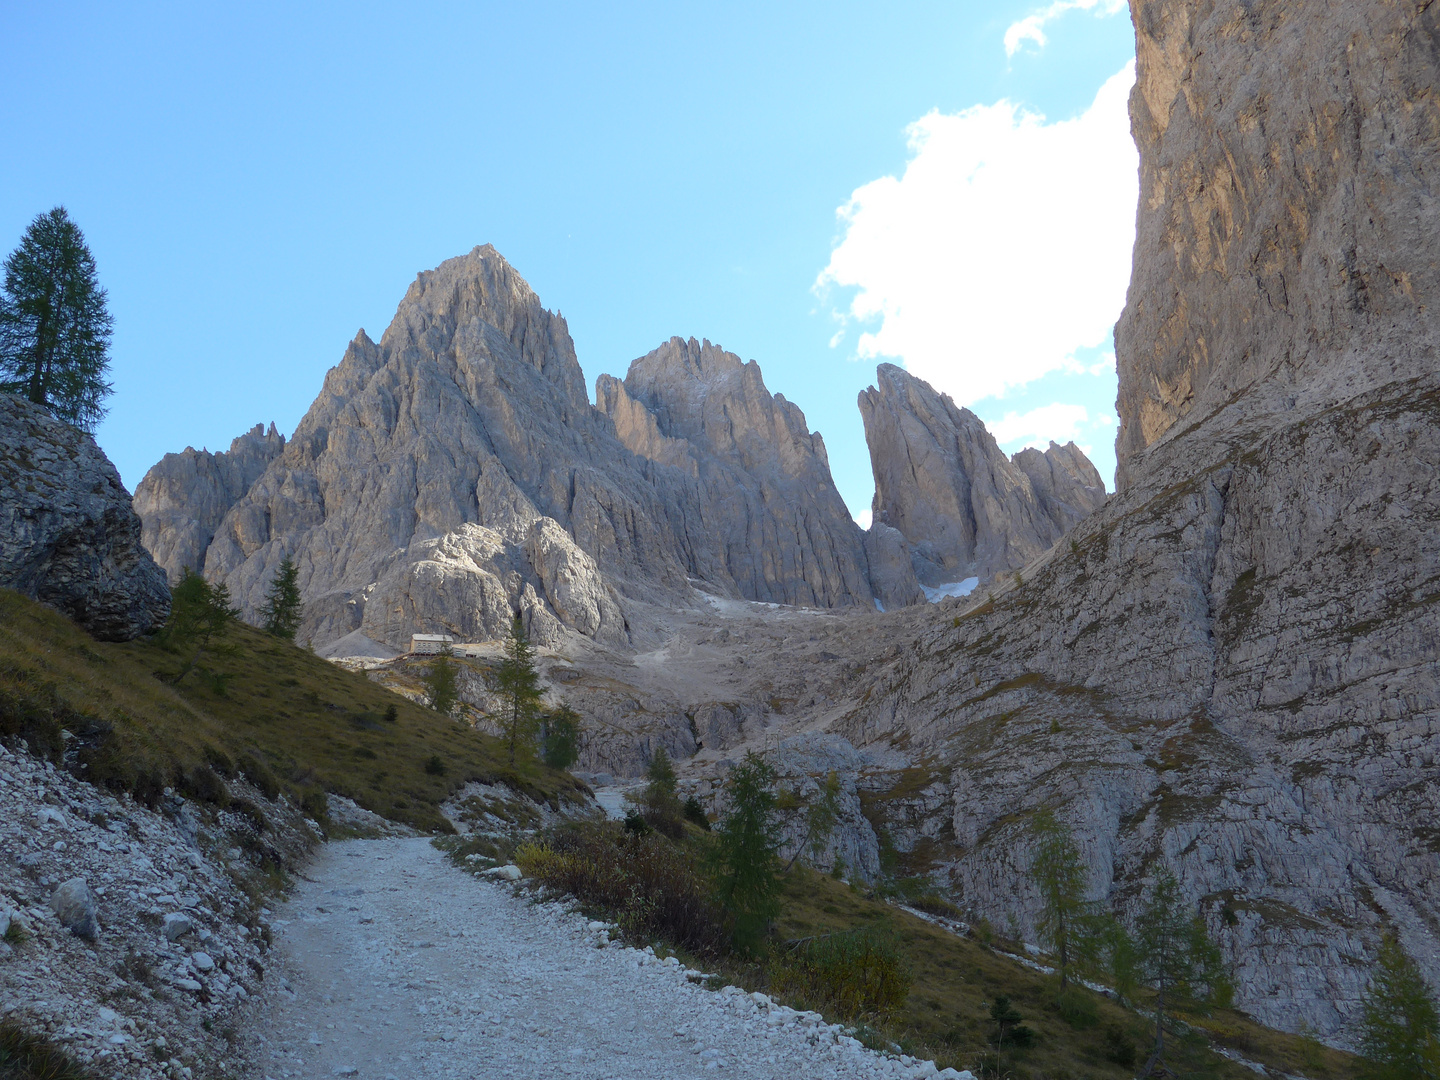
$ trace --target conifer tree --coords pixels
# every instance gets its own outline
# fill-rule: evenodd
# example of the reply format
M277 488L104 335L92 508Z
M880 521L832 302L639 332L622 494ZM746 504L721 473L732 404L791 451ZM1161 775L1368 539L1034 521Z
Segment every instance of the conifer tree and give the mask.
M1155 1042L1141 1076L1150 1077L1163 1064L1165 1023L1176 1011L1229 1001L1230 985L1218 947L1210 939L1202 919L1184 900L1179 883L1169 867L1162 865L1155 876L1147 902L1136 923L1134 945L1137 980L1155 992Z
M1440 1080L1440 1017L1434 996L1419 969L1393 935L1387 935L1382 942L1371 984L1363 1003L1360 1024L1360 1050L1367 1062L1363 1080Z
M50 409L57 418L91 432L106 412L102 403L113 387L105 380L113 321L106 306L106 292L98 283L95 261L79 228L71 221L64 207L57 207L34 218L18 246L4 261L4 288L0 296L0 391L19 395Z
M498 667L493 682L494 688L503 700L502 735L507 745L510 765L515 765L518 751L529 746L539 722L542 691L534 662L534 650L530 644L520 615L515 613L504 645L505 657Z
M297 581L299 571L288 555L283 558L267 592L266 599L260 610L263 629L270 634L293 641L303 615L303 608Z
M565 769L575 762L579 755L579 714L566 703L562 704L545 718L542 735L543 755L546 765L555 769Z
M780 839L774 817L775 797L770 788L775 776L769 766L751 751L731 771L727 782L729 805L718 826L710 856L718 887L718 899L730 918L735 947L743 952L756 950L779 909L780 882L777 873L777 855Z
M677 777L672 763L667 752L663 746L657 746L652 755L646 773L648 782L643 796L646 807L665 815L678 817L680 810L680 804L677 793Z
M219 651L216 640L240 614L232 604L228 586L222 582L213 584L186 567L180 581L172 591L172 605L169 619L158 636L162 644L177 651L190 651L190 658L171 681L177 685L194 669L206 651Z
M1030 873L1043 901L1038 927L1043 944L1050 948L1056 957L1062 993L1067 987L1069 971L1078 937L1083 933L1088 906L1084 898L1085 870L1070 830L1047 808L1039 811L1032 820L1032 831L1037 842Z
M451 714L458 700L457 675L451 647L446 643L430 664L423 681L426 691L427 701L431 708L445 715Z

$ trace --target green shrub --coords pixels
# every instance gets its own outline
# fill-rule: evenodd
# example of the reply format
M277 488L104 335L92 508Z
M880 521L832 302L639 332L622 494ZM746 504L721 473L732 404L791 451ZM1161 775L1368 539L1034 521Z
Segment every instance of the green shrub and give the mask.
M1099 1021L1098 1006L1092 994L1078 987L1071 985L1059 993L1055 999L1054 1004L1057 1012L1072 1028L1087 1029L1096 1026Z
M705 808L697 796L691 794L684 803L683 814L685 819L705 830L710 832L711 826Z
M1104 1034L1104 1053L1107 1060L1126 1068L1134 1067L1137 1057L1136 1045L1133 1040L1123 1028L1116 1024L1106 1026Z
M238 764L239 771L252 784L263 793L266 798L272 801L278 797L281 790L280 783L268 767L255 755L247 754L240 758Z
M908 996L912 978L909 967L893 936L880 931L866 929L822 936L799 943L782 958L772 977L772 984L779 992L793 995L810 1004L851 1021L863 1016L887 1017L902 1008Z
M398 707L393 703L387 705L383 717L384 721L390 723L394 723L398 722Z
M192 767L185 775L182 786L185 793L196 799L211 803L222 809L229 806L231 799L227 785L217 772L208 763Z
M525 845L515 851L515 860L526 875L559 892L568 893L586 905L602 911L635 937L658 937L696 953L714 955L722 952L726 938L724 914L712 900L712 885L692 850L652 832L637 836L611 823L583 823L564 826L549 833L543 843Z
M424 768L425 773L436 776L443 776L446 772L446 767L444 761L437 755L431 755L425 763Z
M328 823L328 799L325 791L320 788L311 788L303 793L301 800L301 809L310 818L323 826Z
M1024 1018L1012 1006L1009 998L1004 995L996 995L990 1007L991 1028L990 1040L993 1045L1002 1050L1007 1047L1022 1048L1032 1045L1034 1041L1034 1032L1022 1022Z

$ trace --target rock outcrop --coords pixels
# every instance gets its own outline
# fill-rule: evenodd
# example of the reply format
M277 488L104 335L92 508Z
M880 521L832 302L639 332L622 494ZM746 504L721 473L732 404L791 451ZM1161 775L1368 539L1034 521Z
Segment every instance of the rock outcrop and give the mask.
M1066 530L1105 501L1104 485L1094 467L1075 445L1022 451L1013 461L1005 456L978 417L895 365L881 364L877 370L877 383L858 395L877 488L872 506L873 522L897 529L908 542L919 582L933 587L975 576L985 579L1023 565L1049 548Z
M13 396L0 393L0 586L16 589L61 611L99 639L125 641L160 628L170 612L170 594L163 573L141 543L141 523L115 468L90 436L55 419L45 409Z
M134 505L143 522L142 542L175 585L186 568L200 570L217 527L231 507L244 496L269 465L284 450L285 440L272 423L268 431L261 424L232 441L229 452L196 451L189 446L182 452L168 454L148 471L135 490Z
M747 599L801 606L834 607L871 603L872 593L864 540L835 487L821 435L809 431L800 408L767 390L758 366L707 342L674 338L632 363L623 383L607 375L597 380L597 402L628 449L646 464L646 471L661 495L688 574Z

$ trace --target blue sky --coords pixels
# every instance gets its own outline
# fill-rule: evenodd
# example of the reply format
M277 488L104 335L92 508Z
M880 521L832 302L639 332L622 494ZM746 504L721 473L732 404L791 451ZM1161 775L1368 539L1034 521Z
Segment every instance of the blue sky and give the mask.
M415 273L481 243L492 242L569 323L586 376L615 373L674 333L707 338L761 364L768 386L798 403L825 437L838 486L856 515L867 509L873 485L855 395L872 381L876 359L899 359L996 425L1008 450L1051 434L1090 446L1108 484L1112 470L1114 377L1107 334L1124 298L1116 261L1133 227L1133 163L1113 147L1125 86L1113 83L1133 55L1133 33L1119 1L776 4L482 4L140 5L51 3L0 7L0 117L9 151L0 178L0 247L10 250L33 215L62 202L87 234L115 317L112 411L97 433L130 488L163 453L190 445L220 449L257 421L291 432L358 327L378 338Z

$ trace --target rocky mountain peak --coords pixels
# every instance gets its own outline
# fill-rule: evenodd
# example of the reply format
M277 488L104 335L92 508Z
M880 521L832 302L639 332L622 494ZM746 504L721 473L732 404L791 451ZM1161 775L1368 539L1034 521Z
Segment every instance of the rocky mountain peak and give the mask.
M268 430L261 424L233 440L228 451L212 452L187 447L183 452L168 454L149 470L136 489L133 504L143 523L143 543L174 585L187 568L200 570L217 527L230 509L283 451L286 441L271 422Z
M920 583L933 587L974 575L985 579L1022 565L1049 548L1070 527L1105 501L1104 485L1094 467L1075 445L1022 452L1013 461L1006 456L977 416L894 364L878 366L876 385L858 395L877 488L872 506L873 522L896 528L909 544Z

